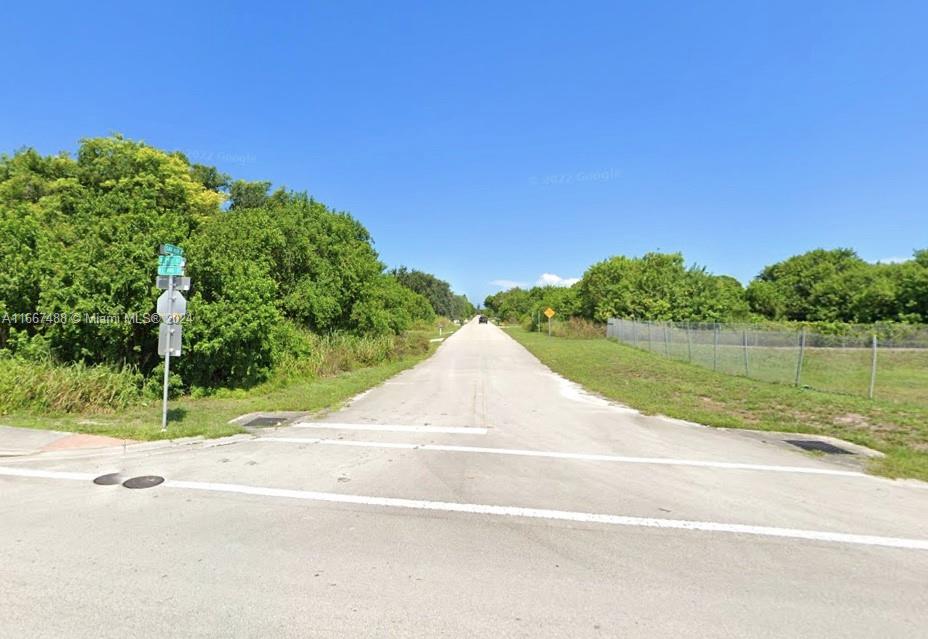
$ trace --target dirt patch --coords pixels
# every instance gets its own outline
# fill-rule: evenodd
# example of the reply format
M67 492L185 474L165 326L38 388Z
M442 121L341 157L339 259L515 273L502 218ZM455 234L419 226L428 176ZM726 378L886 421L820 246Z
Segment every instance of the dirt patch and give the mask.
M862 415L854 413L847 413L833 417L832 421L837 425L861 427L869 427L870 424L866 417Z
M126 440L103 436L84 434L75 434L59 438L59 439L43 447L41 451L67 450L71 449L94 448L102 448L114 446L121 446L125 443L136 443L132 440Z

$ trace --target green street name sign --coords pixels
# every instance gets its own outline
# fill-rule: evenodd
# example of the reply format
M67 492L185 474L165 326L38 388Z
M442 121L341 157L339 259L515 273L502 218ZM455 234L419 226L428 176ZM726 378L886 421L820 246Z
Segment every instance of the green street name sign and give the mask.
M184 252L182 248L172 244L161 244L159 248L159 254L163 256L183 256Z
M159 255L158 276L183 276L186 262L185 258L179 255Z

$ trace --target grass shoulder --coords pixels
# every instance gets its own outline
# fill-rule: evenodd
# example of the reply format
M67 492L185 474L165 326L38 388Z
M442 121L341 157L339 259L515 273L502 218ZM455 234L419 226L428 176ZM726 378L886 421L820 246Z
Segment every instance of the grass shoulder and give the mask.
M243 432L241 427L227 422L233 418L246 413L273 411L301 411L312 412L336 408L356 394L375 386L426 358L438 347L432 343L428 348L380 363L324 376L290 376L260 385L248 390L223 391L207 397L183 396L169 403L169 430L165 434L160 431L161 401L145 401L111 412L91 411L87 412L48 414L31 411L21 411L0 417L2 425L95 434L138 440L170 439L193 436L220 437Z
M872 461L870 469L876 473L893 477L909 477L928 480L928 408L907 403L875 400L821 392L723 374L685 363L668 359L602 338L582 339L564 339L526 331L519 327L508 327L506 331L554 371L604 396L630 406L647 414L662 414L711 426L830 435L879 450L887 456Z

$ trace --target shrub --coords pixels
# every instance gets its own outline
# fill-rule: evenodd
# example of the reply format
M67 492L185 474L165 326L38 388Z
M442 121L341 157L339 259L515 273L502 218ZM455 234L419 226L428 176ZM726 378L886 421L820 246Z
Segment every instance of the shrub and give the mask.
M138 371L128 368L118 370L105 365L91 366L80 363L56 366L46 361L29 361L8 355L0 356L0 414L7 414L16 411L66 413L85 412L110 412L133 404L141 398L144 379Z
M604 324L577 317L572 317L565 321L553 320L552 327L552 336L580 339L585 339L600 338L605 336L605 328ZM539 331L546 332L548 327L543 323L539 326Z

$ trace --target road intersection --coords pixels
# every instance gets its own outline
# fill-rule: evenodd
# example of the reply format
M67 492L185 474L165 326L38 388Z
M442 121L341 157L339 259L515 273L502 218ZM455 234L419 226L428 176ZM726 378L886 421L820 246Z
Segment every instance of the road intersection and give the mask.
M489 636L918 637L928 620L928 484L871 477L853 467L794 451L777 437L713 429L652 416L606 401L555 375L497 327L472 322L447 339L432 358L355 399L341 411L281 428L264 429L253 436L98 451L62 451L0 460L0 567L0 636L320 636ZM93 477L114 473L165 476L165 483L143 491L93 484Z

